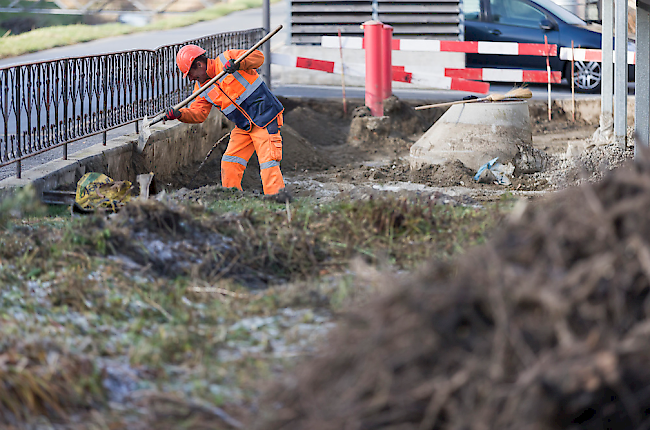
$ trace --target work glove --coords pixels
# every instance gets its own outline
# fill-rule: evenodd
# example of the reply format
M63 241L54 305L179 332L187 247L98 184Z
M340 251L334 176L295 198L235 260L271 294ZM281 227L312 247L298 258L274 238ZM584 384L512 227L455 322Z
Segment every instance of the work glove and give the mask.
M230 73L231 74L238 70L239 70L239 63L236 63L235 60L230 59L225 63L224 68L223 68L226 73Z
M180 118L181 117L181 113L178 109L172 108L170 108L165 115L164 120L175 120Z

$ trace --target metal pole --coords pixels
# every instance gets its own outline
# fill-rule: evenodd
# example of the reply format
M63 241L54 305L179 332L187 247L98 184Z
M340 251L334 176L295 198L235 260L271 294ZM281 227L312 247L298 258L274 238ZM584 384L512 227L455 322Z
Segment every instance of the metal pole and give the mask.
M637 28L636 33L636 57L635 80L635 132L641 144L647 147L650 141L650 128L649 124L650 114L650 7L644 6L641 2L637 0L636 17ZM637 155L637 149L635 145L635 158Z
M382 100L385 100L391 96L392 96L392 39L393 27L385 24L382 26L381 53L381 59L383 71L382 76Z
M613 22L614 24L613 4L614 0L602 0L602 61L601 65L602 69L601 80L601 106L600 129L601 135L610 135L613 128L613 84L614 80L613 65Z
M270 90L271 87L271 55L270 42L268 42L262 46L264 58L265 60L262 67L262 72L264 81ZM270 32L270 0L263 0L263 28L266 35Z
M628 75L627 70L628 11L628 5L627 0L617 0L615 5L616 9L615 22L615 58L614 67L615 71L614 94L614 137L617 144L622 147L625 147L625 143L627 131L627 80Z
M381 61L381 43L383 24L377 21L368 21L363 24L364 33L365 65L366 74L365 79L365 105L369 107L373 116L383 116L383 88L382 90L383 82L382 77L383 73Z

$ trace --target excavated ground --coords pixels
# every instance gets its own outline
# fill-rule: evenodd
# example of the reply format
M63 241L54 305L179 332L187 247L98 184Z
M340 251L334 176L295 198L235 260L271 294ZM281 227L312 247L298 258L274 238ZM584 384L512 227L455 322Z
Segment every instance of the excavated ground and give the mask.
M414 171L409 168L409 152L411 145L444 113L445 108L416 111L412 107L427 103L423 101L403 102L395 98L386 104L385 113L389 118L371 130L357 118L365 115L361 100L349 102L345 113L341 102L303 99L282 99L285 109L285 125L282 130L284 144L282 168L288 188L294 197L310 196L324 202L341 195L361 196L378 191L409 193L441 193L468 201L495 201L505 193L526 196L533 196L602 177L603 172L614 168L633 155L631 145L624 150L614 145L593 145L590 140L598 125L582 121L574 122L566 112L554 104L552 121L548 122L546 102L530 101L529 106L533 136L533 146L546 154L546 166L541 172L515 176L509 186L477 182L472 178L476 172L456 160L439 166L430 166ZM200 195L203 186L220 184L220 156L225 148L220 148L203 167L192 185L195 195ZM244 176L243 186L246 191L261 193L261 185L258 163L254 155ZM170 178L160 178L171 190L186 187L198 167L198 163Z

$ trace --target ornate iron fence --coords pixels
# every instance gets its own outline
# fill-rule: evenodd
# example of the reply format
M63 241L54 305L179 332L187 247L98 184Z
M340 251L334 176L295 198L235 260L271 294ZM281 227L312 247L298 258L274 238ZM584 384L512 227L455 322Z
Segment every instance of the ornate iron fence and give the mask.
M135 122L146 116L155 115L165 108L178 103L191 94L194 85L183 78L175 63L176 53L181 46L191 43L204 47L209 57L213 58L226 49L247 49L264 36L263 28L244 31L217 34L179 44L163 46L153 50L134 50L94 56L70 58L19 65L0 69L0 167L13 163L17 165L16 175L21 178L21 160L63 146L63 158L67 160L67 143L104 132L104 145L106 131Z

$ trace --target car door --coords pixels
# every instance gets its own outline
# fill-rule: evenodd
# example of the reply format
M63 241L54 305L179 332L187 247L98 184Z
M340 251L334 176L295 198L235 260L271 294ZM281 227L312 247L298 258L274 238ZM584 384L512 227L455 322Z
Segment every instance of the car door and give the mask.
M557 44L559 37L558 26L554 18L541 9L526 0L484 0L485 16L482 26L471 35L479 40L498 42L543 43L545 34L549 44ZM468 55L467 62L474 67L503 67L521 69L537 69L544 70L546 66L546 58L542 56L488 55L478 54L474 55Z

